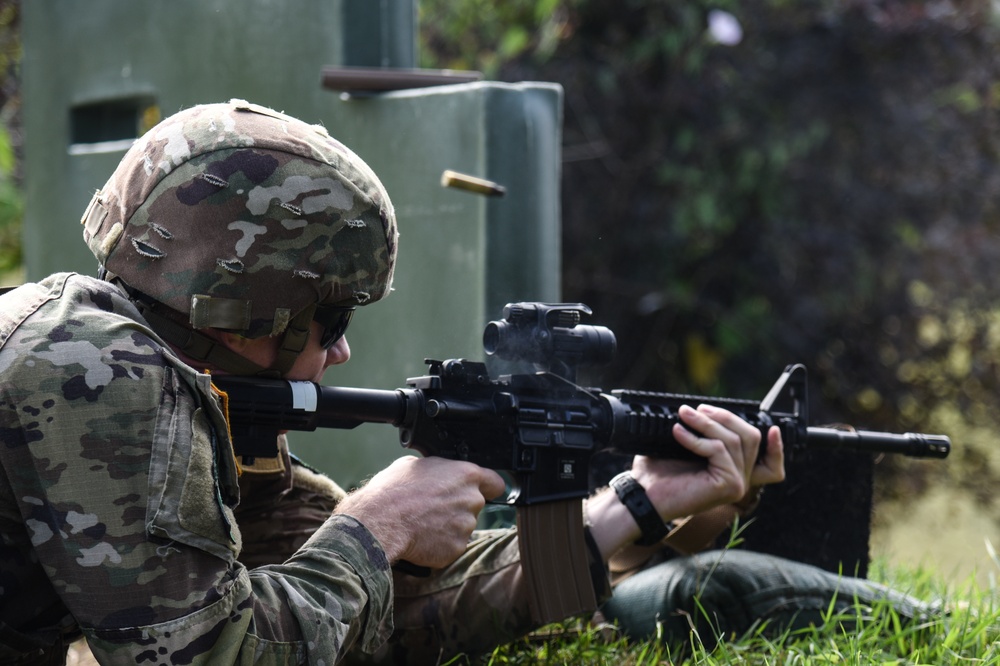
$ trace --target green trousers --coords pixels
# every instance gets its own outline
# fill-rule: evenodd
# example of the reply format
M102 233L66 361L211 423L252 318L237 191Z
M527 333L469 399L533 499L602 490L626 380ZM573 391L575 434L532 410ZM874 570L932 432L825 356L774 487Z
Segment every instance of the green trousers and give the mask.
M690 557L676 557L643 570L617 585L612 596L602 608L605 619L616 623L630 638L643 639L659 635L666 641L687 642L693 630L707 647L714 646L719 640L743 635L764 625L764 631L776 632L822 624L832 611L848 620L880 603L890 602L903 621L925 618L935 612L932 606L913 597L867 580L838 575L813 566L768 555L740 550L707 551Z

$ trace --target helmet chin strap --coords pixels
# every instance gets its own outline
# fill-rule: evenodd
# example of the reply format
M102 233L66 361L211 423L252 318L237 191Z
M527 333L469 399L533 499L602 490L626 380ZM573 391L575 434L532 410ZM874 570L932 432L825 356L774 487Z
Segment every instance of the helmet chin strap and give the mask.
M257 374L261 376L275 376L268 373L277 373L276 377L282 377L289 373L299 355L304 349L310 334L310 329L317 306L313 304L303 310L290 320L282 335L275 360L269 369Z
M183 315L155 301L111 276L112 280L127 292L131 300L156 333L185 356L199 363L236 375L281 378L289 372L308 341L310 326L315 310L315 305L309 306L290 320L281 336L275 360L269 367L262 366L237 353L218 340L179 321Z

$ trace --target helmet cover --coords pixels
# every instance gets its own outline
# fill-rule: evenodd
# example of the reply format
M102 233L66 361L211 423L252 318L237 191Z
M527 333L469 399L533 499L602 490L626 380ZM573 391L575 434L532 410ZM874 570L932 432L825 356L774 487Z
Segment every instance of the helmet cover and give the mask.
M390 291L397 248L397 230L394 210L383 186L368 164L321 128L240 99L228 103L195 106L165 119L136 141L83 215L84 239L101 264L126 284L187 317L192 328L213 327L236 331L249 338L281 335L290 320L311 305L362 305L382 298Z

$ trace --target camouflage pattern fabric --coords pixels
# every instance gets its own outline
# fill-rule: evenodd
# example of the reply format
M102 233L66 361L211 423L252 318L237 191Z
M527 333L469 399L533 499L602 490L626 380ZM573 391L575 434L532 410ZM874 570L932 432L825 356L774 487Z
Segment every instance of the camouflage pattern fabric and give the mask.
M343 662L347 664L442 664L459 654L474 655L486 653L537 628L531 621L515 529L477 531L464 555L448 567L424 578L394 572L394 633L373 656L354 649ZM291 457L284 440L279 447L281 462L270 469L245 470L239 481L243 499L235 514L245 542L239 560L249 568L281 562L295 553L335 507L344 492L332 482Z
M370 533L354 519L338 516L324 522L289 561L248 571L237 559L243 537L232 509L238 498L236 471L223 418L204 377L178 361L113 285L71 274L59 274L0 296L0 601L0 663L63 663L67 643L81 631L102 664L334 663L350 645L375 650L392 631L392 581L385 555Z
M395 573L394 624L396 628L390 639L374 655L351 653L345 663L356 664L444 664L457 655L480 656L537 628L530 618L527 590L520 562L516 531L511 528L504 530L489 530L475 533L465 553L448 567L427 578Z
M279 439L279 458L258 458L253 466L244 466L239 482L241 500L235 511L236 520L243 535L243 547L238 559L248 568L281 563L294 555L335 510L337 503L346 493L327 477L321 475L290 455L285 439L283 435Z
M83 217L84 238L102 266L134 288L189 318L193 327L235 329L252 338L281 334L294 316L312 304L363 305L383 298L390 290L397 248L397 226L391 203L380 181L365 162L321 128L243 100L201 105L174 114L151 129L132 146L104 187L96 193Z

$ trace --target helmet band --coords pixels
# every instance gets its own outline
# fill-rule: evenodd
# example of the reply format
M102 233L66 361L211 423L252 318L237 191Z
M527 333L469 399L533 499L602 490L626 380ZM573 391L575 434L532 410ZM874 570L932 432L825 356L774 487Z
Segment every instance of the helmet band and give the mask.
M200 294L194 294L191 303L190 323L194 329L213 328L239 330L245 330L250 327L252 302L248 300L223 298Z

